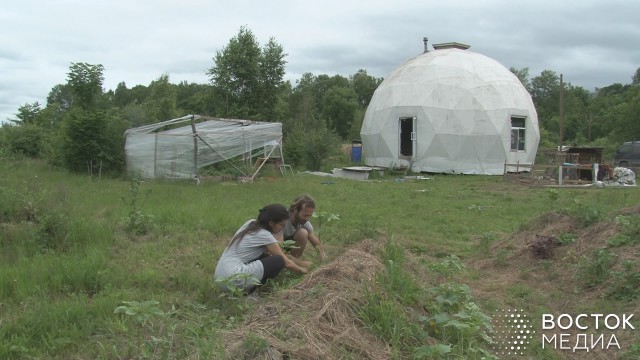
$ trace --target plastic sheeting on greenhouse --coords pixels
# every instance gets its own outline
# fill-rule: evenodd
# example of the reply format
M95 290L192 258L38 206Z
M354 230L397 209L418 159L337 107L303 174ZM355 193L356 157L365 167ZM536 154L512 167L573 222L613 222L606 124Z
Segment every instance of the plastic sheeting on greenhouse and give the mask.
M365 164L369 166L408 168L418 172L503 175L505 164L530 164L534 162L540 138L537 114L530 95L515 75L498 62L480 54L456 48L446 48L423 53L408 60L389 75L375 91L365 115L360 135L362 140Z
M251 154L254 150L265 149L261 156L270 156L274 149L281 149L282 137L282 123L260 122L245 120L212 118L196 115L189 115L179 118L130 129L125 132L125 152L127 173L131 176L138 176L149 179L189 179L197 177L199 168L247 154ZM188 123L188 125L175 128L175 124Z

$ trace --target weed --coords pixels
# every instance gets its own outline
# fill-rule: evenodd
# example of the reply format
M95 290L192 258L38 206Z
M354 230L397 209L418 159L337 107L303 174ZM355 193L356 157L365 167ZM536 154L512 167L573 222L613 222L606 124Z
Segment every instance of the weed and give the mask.
M554 203L558 201L560 197L560 194L558 190L556 189L548 189L547 192L547 196L550 201L550 202L554 202Z
M385 265L385 270L377 276L377 283L381 285L383 289L369 289L365 292L364 303L358 309L358 315L369 328L382 339L390 343L397 353L401 349L410 349L416 343L420 343L426 335L419 325L413 321L405 312L406 307L418 304L422 290L415 283L414 279L403 269L404 257L404 249L388 240L383 250L383 258ZM401 358L404 354L396 353Z
M498 252L495 261L496 266L503 267L509 266L508 265L508 261L507 259L509 252L506 248L502 248L498 250Z
M244 336L241 346L241 354L237 354L242 358L247 359L254 359L268 349L268 344L267 340L259 336L252 333L249 333Z
M145 197L140 201L140 189L141 181L137 178L133 178L130 182L129 197L122 196L121 198L124 203L129 209L128 216L124 219L125 223L125 229L130 233L137 235L144 235L151 231L153 225L154 215L146 214L141 211L141 207L144 201L148 199L152 189L147 190L143 195Z
M416 303L419 295L420 290L415 281L403 268L404 258L404 248L393 243L390 238L385 245L383 252L383 258L385 265L386 271L378 275L379 281L386 289L388 293L400 299L401 302L411 305Z
M613 238L609 240L608 244L613 247L636 244L640 242L640 216L627 216L619 215L614 218L614 222L616 222L621 228L621 234L618 234Z
M566 251L566 255L561 259L565 262L575 263L577 261L577 257L576 252L574 248L571 248Z
M610 269L616 260L616 256L606 249L601 249L592 253L590 258L586 255L581 257L578 264L578 278L583 287L588 288L594 287L604 282L609 277Z
M574 198L573 203L573 207L569 211L572 215L579 219L584 226L588 226L602 220L604 217L605 213L598 205L586 203L577 198Z
M532 295L532 289L528 287L520 285L516 285L509 287L506 289L507 293L508 293L512 296L519 299L529 299Z
M557 238L558 243L563 246L571 244L575 242L576 238L577 238L575 234L562 232L564 233L560 233L560 234Z
M360 219L359 227L358 240L362 239L373 238L377 235L377 231L375 225L376 222L364 216L363 215Z
M466 268L458 256L454 255L449 255L444 259L440 262L436 263L429 263L428 265L429 269L433 271L441 274L447 276L453 275L453 274L465 271Z
M39 229L39 242L40 252L44 253L48 251L64 251L68 249L68 241L70 234L69 218L61 213L50 213L39 217L37 221Z
M495 241L497 237L494 233L490 232L486 233L483 233L480 238L479 248L481 253L484 254L488 254L490 250L490 247L491 243Z
M633 300L640 297L640 268L636 261L628 260L623 262L621 271L612 271L611 274L613 279L609 289L608 295L618 300L627 301Z
M623 234L617 234L610 238L607 242L607 247L612 248L624 246L633 244L633 241L631 237L627 235Z
M2 198L2 201L0 201L0 223L12 221L20 220L19 217L22 197L20 193L13 189L2 186L0 186L0 198Z
M364 304L358 310L358 315L369 328L380 338L388 342L395 348L407 347L409 341L413 336L412 332L416 328L411 326L406 314L401 310L403 309L394 301L372 289L365 293L364 300Z

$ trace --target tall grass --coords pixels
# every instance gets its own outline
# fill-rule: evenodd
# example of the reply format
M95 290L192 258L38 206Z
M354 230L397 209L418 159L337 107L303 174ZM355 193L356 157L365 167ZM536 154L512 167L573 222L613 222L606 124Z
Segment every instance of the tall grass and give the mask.
M446 260L470 258L484 252L499 235L513 232L532 218L555 209L591 220L606 218L612 210L640 202L637 189L597 190L559 190L551 197L546 189L526 188L503 182L500 177L436 175L430 180L396 182L393 176L365 182L301 175L259 180L251 184L233 183L139 182L138 194L149 195L135 207L153 225L143 232L130 231L131 205L122 199L132 197L131 179L89 177L52 169L38 161L3 162L0 182L0 359L24 358L214 358L224 353L218 334L223 329L233 328L242 318L219 293L212 280L216 260L237 228L267 203L288 203L303 192L316 198L319 211L339 215L341 220L322 226L320 234L331 258L351 243L383 233L392 234L395 242L384 250L386 269L375 281L385 291L364 293L361 316L374 332L398 347L397 356L444 353L444 348L421 348L428 336L433 338L435 329L406 311L411 308L436 311L436 292L451 290L420 282L403 268L405 251L411 248L416 256L437 255ZM125 312L114 312L118 307L157 303L157 311L150 310L148 321L140 322ZM453 335L450 326L440 329L440 340L453 345L481 341L469 334ZM422 271L445 270L452 265L448 263L436 268L425 267ZM620 273L619 284L625 279L635 279L634 273ZM619 292L625 296L634 290L620 288ZM592 269L585 265L581 270L591 275ZM460 308L455 314L461 311L474 312L474 308ZM481 324L480 309L475 326ZM480 247L474 239L484 239Z

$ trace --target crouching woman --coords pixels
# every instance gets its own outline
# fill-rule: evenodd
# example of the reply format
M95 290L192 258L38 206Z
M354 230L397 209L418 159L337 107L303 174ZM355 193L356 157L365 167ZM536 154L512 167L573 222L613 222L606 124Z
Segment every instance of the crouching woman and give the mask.
M284 267L300 273L307 274L307 269L300 262L296 263L284 254L274 236L283 230L285 222L289 217L289 211L281 204L272 204L260 209L257 219L247 221L235 234L217 263L214 278L223 289L229 291L232 285L235 289L242 289L247 293L253 292L256 286L265 284L267 280L276 277Z

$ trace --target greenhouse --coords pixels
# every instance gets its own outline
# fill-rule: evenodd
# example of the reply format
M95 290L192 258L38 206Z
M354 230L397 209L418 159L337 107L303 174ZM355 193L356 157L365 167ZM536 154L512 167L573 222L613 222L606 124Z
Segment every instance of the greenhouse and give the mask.
M126 168L128 176L137 176L148 179L197 179L201 168L215 163L226 162L235 167L230 160L240 156L246 159L256 156L264 162L271 157L282 157L282 124L278 123L231 119L224 119L194 115L188 115L183 117L130 129L125 132L125 150ZM237 171L252 180L260 169L252 169L253 175L236 167Z

